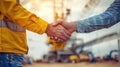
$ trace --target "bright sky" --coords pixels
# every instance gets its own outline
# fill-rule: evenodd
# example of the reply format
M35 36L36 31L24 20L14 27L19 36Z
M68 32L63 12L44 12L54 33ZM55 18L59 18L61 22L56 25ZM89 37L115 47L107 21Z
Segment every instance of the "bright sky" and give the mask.
M90 0L64 0L65 2L64 8L70 8L71 10L70 21L78 20L90 17L91 16L101 13L106 10L107 6L108 8L109 6L114 0L95 0L95 5L92 6L91 10L85 12L85 11L81 12L83 11L81 10L85 10L84 5ZM21 4L28 10L47 21L50 23L51 22L53 22L53 3L52 1L54 0L21 0ZM30 49L29 51L29 55L33 57L35 59L39 59L43 56L42 55L48 52L49 48L46 44L46 34L40 35L37 34L29 31L27 31L27 35L29 48ZM116 48L115 49L118 47L113 45L116 44L117 46L116 40L113 40L113 41L102 43L102 45L98 46L90 47L90 50L94 52L93 53L97 56L100 55L101 56L105 54L111 50L109 49L107 48L114 47L110 49ZM106 31L109 32L120 30L120 23L116 25L106 30L106 29L98 31L93 32L88 34L79 34L81 33L77 34L78 39L79 38L83 38L85 40L83 41L88 41L93 38L95 38L102 35L102 34L106 34ZM105 52L103 52L103 50L108 50ZM112 44L110 45L104 45L106 44ZM100 48L97 47L102 47ZM55 0L57 1L59 0ZM96 49L97 48L99 49ZM98 53L99 51L99 54Z

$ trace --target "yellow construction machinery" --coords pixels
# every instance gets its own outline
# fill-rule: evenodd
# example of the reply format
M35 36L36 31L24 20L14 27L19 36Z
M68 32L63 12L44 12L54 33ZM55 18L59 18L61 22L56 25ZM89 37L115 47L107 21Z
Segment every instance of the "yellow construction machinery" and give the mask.
M64 48L66 44L66 42L57 42L54 40L50 39L50 37L47 38L47 42L48 46L50 43L52 46L48 54L44 56L44 58L47 62L52 63L58 61L65 62L74 61L77 62L75 61L80 61L80 59L76 53L71 51L72 50L64 50ZM70 13L70 9L67 8L66 10L66 14L64 11L64 0L53 0L53 10L54 14L53 12L54 16L54 21L56 21L60 19L64 20L64 22L67 18L67 17ZM83 56L81 53L81 57L86 60L88 60L89 56L87 54L83 54Z
M67 49L64 49L66 45L66 42L62 43L59 43L53 40L48 37L47 40L47 44L51 44L52 46L48 54L46 55L44 55L44 60L47 62L52 63L57 61L64 62L72 62L76 63L74 62L85 61L89 61L94 62L96 61L93 54L91 54L93 53L89 51L85 51L84 48L84 47L88 46L92 46L94 44L99 42L99 43L105 40L111 39L110 40L113 38L110 36L118 35L115 33L111 33L113 34L106 35L97 39L95 39L89 42L77 45L76 46L75 41L79 39L74 39L68 40L73 42L70 43L72 43L72 47L66 50ZM70 13L70 9L66 9L66 14L65 16L64 9L64 1L66 0L53 0L53 5L54 3L53 7L54 21L58 21L56 20L61 19L65 21L67 17ZM91 1L90 3L89 5L91 5ZM86 6L87 8L88 6L88 5Z
M72 43L72 47L68 48L70 49L64 50L66 49L60 50L62 49L58 50L57 49L50 51L46 56L45 54L44 58L47 62L52 63L57 61L58 63L58 61L61 62L71 62L75 63L76 62L85 61L96 62L97 60L94 56L92 52L85 50L84 51L84 47L87 47L92 46L98 43L100 43L106 41L113 40L114 39L118 39L120 36L118 36L118 33L114 32L113 33L107 34L96 39L94 39L88 42L77 45L76 45L75 41L78 40L79 41L82 39L72 39L68 40L73 42L70 43Z

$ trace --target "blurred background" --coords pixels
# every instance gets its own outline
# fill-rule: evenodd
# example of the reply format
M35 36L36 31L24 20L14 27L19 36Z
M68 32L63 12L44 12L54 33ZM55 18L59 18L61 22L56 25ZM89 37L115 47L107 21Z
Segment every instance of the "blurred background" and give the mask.
M65 21L69 21L67 22L73 21L82 20L101 13L105 11L110 5L115 0L20 0L21 5L28 10L33 13L42 18L50 23L52 23L57 20L59 19L63 19ZM74 44L79 45L83 44L82 45L87 43L88 44L93 44L94 42L94 45L86 46L85 45L83 50L83 46L80 46L78 49L87 51L91 52L94 57L97 58L101 59L105 58L109 55L112 50L115 50L113 56L112 54L112 58L119 57L118 54L117 50L119 50L118 47L119 41L116 37L114 40L114 36L118 35L118 34L120 31L120 23L117 24L109 28L105 29L98 30L90 33L74 33L70 40L65 44L67 46L64 46L69 48L74 46L71 45ZM30 31L27 31L27 39L29 47L29 51L27 56L31 58L35 61L39 60L43 60L43 56L47 55L49 53L52 46L53 45L48 45L47 38L46 34L39 35L39 34L34 33ZM107 36L106 40L104 37ZM110 34L113 34L113 37L111 37L112 35ZM80 51L78 50L77 50L78 52ZM89 58L91 59L90 56ZM107 35L109 35L108 37ZM49 44L51 44L50 42ZM109 38L110 37L112 38ZM117 59L118 61L118 58Z

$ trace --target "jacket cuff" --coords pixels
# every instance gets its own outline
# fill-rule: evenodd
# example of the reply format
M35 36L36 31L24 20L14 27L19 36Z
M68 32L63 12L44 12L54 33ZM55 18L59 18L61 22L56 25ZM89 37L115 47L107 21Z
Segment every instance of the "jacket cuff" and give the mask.
M85 22L82 21L77 21L76 25L77 23L77 31L75 32L80 33L85 33L85 28L86 30L85 26L86 27L83 23Z
M41 34L45 33L48 25L48 22L41 19L40 20L40 29L38 33Z

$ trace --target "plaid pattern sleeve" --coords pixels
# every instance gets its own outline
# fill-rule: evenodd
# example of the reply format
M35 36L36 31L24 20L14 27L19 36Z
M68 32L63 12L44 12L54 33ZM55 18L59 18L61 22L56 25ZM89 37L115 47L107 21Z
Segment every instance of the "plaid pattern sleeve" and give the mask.
M85 33L90 32L103 28L107 28L119 22L120 20L120 0L115 0L107 10L101 14L88 18L83 20L77 21L77 32L81 33Z

